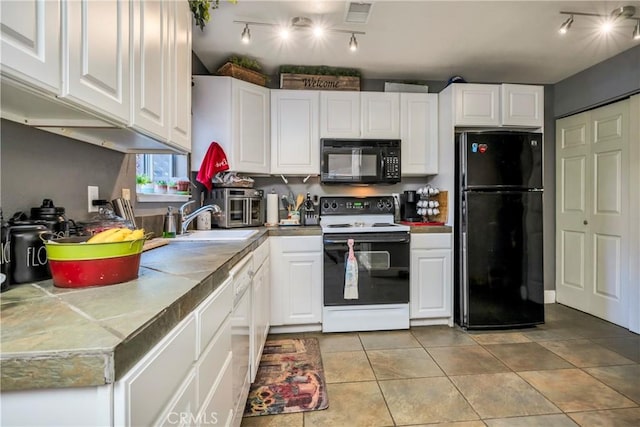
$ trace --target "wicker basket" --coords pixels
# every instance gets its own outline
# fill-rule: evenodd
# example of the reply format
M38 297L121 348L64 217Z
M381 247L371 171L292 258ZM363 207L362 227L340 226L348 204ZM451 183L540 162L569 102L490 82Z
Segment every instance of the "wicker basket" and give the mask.
M219 75L232 77L255 84L262 86L266 86L266 76L256 71L251 70L237 65L230 62L227 62L221 67L216 71Z

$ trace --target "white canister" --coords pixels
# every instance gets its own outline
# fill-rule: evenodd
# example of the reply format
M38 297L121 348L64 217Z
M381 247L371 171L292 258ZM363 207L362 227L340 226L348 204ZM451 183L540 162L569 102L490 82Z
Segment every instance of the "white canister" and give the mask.
M211 212L207 211L198 215L196 219L196 226L197 230L210 230L211 228L211 221L212 219Z

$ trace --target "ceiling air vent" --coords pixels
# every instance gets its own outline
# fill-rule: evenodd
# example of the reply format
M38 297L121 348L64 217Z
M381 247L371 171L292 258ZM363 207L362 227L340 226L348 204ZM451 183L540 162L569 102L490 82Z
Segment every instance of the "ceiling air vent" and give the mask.
M347 5L345 20L346 23L367 23L372 6L372 3L360 2L349 2Z

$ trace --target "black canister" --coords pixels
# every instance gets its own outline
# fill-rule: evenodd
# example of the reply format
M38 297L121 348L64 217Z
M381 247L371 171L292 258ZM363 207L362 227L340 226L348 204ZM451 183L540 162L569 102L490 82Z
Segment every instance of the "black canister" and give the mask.
M16 284L34 282L51 278L46 252L46 248L40 235L51 232L44 224L24 224L18 225L9 225L7 228L7 234L3 238L3 256L7 256L4 263L6 274L6 280L8 284Z
M44 225L57 237L69 237L69 223L65 217L65 207L56 207L51 199L44 199L41 206L31 208L31 214L30 219L35 222Z

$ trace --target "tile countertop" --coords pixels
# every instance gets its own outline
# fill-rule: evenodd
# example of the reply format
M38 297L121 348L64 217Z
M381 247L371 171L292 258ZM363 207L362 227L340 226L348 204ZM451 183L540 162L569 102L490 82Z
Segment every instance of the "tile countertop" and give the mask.
M0 387L3 391L44 388L95 386L116 382L163 337L193 310L225 280L230 269L246 255L255 249L269 236L321 235L320 226L305 227L262 227L256 235L242 242L177 242L142 253L139 278L129 282L109 286L73 289L55 287L51 280L13 286L0 295ZM424 227L412 227L411 232L424 233L451 232L451 227L428 226Z

